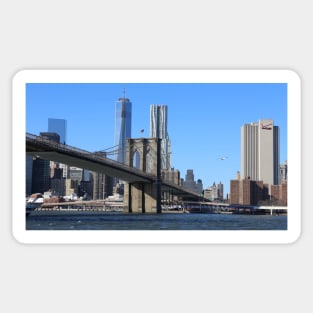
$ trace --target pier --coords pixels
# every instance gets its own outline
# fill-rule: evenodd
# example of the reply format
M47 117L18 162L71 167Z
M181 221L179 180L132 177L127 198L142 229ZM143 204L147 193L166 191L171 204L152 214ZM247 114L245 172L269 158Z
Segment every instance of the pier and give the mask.
M219 214L239 214L258 215L256 214L265 215L280 215L288 213L288 208L281 206L257 206L241 205L222 203L214 203L191 201L185 201L173 206L162 205L162 212L167 213L196 213ZM51 203L49 202L44 203L36 209L37 212L44 211L75 212L79 211L92 212L125 212L125 206L123 201L97 200L85 201L87 200L68 201Z
M215 202L217 203L209 202L202 202L191 201L187 202L183 202L182 205L183 210L192 213L201 213L224 214L267 214L271 215L282 214L288 214L288 207L284 206L263 206L249 205L231 204L223 203Z

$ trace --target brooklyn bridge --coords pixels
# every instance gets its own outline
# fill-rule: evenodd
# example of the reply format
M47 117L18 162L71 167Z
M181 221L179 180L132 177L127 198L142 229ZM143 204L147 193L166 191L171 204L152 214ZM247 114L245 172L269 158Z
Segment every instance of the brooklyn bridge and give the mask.
M162 193L167 192L188 201L196 201L203 200L202 196L180 186L162 179L160 167L160 138L149 138L127 139L127 145L126 164L122 164L93 152L86 151L75 147L55 142L44 137L26 133L26 154L35 157L57 162L77 167L104 174L112 177L116 177L123 181L125 185L124 190L124 210L130 213L135 212L139 212L143 213L147 212L162 213L161 203L162 199ZM139 162L138 168L134 167L134 162L135 154Z

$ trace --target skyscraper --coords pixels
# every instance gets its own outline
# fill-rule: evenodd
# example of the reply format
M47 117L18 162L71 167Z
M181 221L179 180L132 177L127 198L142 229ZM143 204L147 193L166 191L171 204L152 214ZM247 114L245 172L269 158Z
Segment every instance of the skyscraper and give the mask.
M32 193L42 193L42 194L50 189L50 161L48 160L43 159L39 158L37 158L33 160L32 171ZM51 140L50 134L54 139L57 134L53 133L40 133L40 136Z
M279 152L280 148L279 141L279 127L274 125L273 120L269 119L264 120L260 120L254 123L246 124L241 127L241 170L243 178L249 178L254 181L262 181L267 184L276 185L279 183Z
M33 157L29 155L26 155L26 195L30 195L32 192L32 180L33 162Z
M50 132L58 134L60 138L59 142L62 144L66 144L67 130L67 121L64 119L48 118L48 132ZM63 177L66 178L68 177L69 173L69 166L65 164L59 164L58 166L63 169ZM51 164L52 167L54 167L54 164Z
M150 138L161 138L161 169L167 169L167 170L171 169L171 144L167 130L168 113L167 105L163 105L152 104L150 107Z
M126 158L126 138L131 138L131 122L132 108L132 104L128 98L125 98L125 90L123 98L119 98L115 105L115 140L114 144L116 147L117 152L116 157L116 161L125 164Z
M48 121L48 132L52 132L57 133L60 137L60 143L65 144L66 142L66 136L67 122L65 119L61 119L49 118Z
M183 186L188 189L201 195L203 188L202 180L200 179L199 179L196 181L195 182L193 170L188 168L185 176L185 181L183 181Z

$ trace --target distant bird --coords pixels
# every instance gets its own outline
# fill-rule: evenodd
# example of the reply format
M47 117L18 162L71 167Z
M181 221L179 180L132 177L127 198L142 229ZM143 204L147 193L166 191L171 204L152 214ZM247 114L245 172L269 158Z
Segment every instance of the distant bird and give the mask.
M144 133L144 129L140 129L142 130L139 132Z
M227 156L223 157L220 157L216 160L224 160L228 158Z

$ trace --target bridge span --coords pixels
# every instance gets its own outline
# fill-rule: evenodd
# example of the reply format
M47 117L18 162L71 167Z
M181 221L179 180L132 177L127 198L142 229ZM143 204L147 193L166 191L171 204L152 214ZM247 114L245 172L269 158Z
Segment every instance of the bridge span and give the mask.
M104 157L96 152L91 152L74 147L52 141L43 137L27 133L26 136L26 153L35 157L57 162L84 169L87 169L91 171L100 172L112 177L117 177L128 182L137 182L150 183L155 181L156 177L120 163Z
M152 212L161 213L161 191L169 191L174 195L185 197L191 200L199 200L201 197L197 194L182 187L166 181L162 181L158 167L157 156L159 152L153 145L152 141L157 139L141 139L140 144L145 144L145 150L149 151L148 155L153 158L152 164L155 164L152 171L148 173L144 170L135 168L129 165L122 164L113 160L107 158L96 152L91 152L74 147L55 142L42 136L26 133L26 154L35 157L57 162L96 172L103 173L109 176L119 178L128 184L125 197L124 195L125 209L129 212ZM147 164L146 156L142 154L141 163ZM129 153L129 164L132 164L133 155Z

